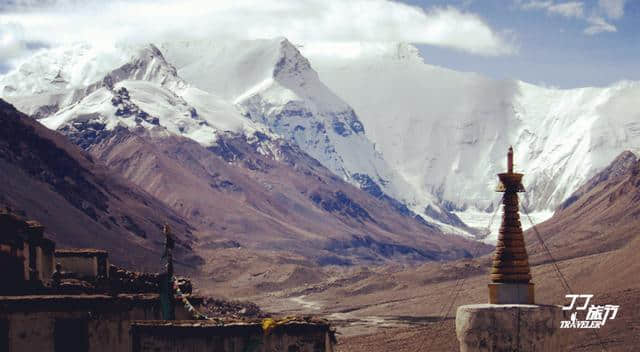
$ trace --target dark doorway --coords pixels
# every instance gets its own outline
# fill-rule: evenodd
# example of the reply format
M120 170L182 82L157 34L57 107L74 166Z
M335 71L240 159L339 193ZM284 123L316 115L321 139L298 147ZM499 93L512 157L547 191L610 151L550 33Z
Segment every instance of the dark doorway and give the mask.
M0 251L0 267L6 283L12 283L8 285L6 284L0 286L0 295L4 295L6 294L11 295L15 294L24 289L24 264L22 258L17 256L16 254Z
M106 279L108 270L107 263L107 257L102 255L97 257L98 267L98 277L103 277L101 278Z
M38 280L37 265L36 266L37 260L37 255L36 248L33 244L29 243L29 269L30 267L29 279L33 281Z
M9 324L8 320L4 319L0 319L0 351L9 351Z
M88 325L86 319L57 319L55 322L54 332L55 344L55 352L67 352L69 351L88 352Z

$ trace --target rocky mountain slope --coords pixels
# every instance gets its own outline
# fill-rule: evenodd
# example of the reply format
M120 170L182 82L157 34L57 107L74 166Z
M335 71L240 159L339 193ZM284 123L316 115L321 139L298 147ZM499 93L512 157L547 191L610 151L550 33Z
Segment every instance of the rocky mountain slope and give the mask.
M640 232L640 161L636 155L628 150L621 154L609 165L586 182L564 202L560 205L551 219L538 226L540 232L554 256L563 259L585 256L622 249L638 241L638 236ZM541 249L535 241L531 245L530 251L534 253L540 253Z
M377 198L343 181L297 147L258 132L250 139L246 135L228 133L218 135L215 146L205 147L188 138L176 136L156 136L145 129L130 130L120 127L96 144L91 145L88 150L111 169L122 175L165 203L198 228L201 250L214 249L232 243L232 247L245 247L261 250L294 251L319 264L381 263L390 260L405 262L448 259L472 255L476 244L457 236L445 235L440 230L391 200ZM486 251L489 247L482 247L480 251Z
M80 247L103 248L109 250L113 261L126 266L159 271L164 242L162 226L168 222L178 235L176 256L183 269L194 269L204 261L192 251L196 240L192 232L194 228L175 212L139 188L120 177L58 133L48 129L0 99L0 167L2 174L0 185L0 206L9 207L20 214L39 221L46 227L47 235L57 242L58 247Z

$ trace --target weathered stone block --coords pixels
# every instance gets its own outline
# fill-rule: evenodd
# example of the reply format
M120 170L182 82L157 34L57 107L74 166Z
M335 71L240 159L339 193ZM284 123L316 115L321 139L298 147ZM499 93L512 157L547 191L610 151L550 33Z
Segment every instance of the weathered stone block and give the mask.
M524 304L531 305L535 303L534 296L534 283L488 283L489 295L489 304Z
M563 351L566 343L566 336L559 331L560 321L567 319L561 306L542 305L506 304L478 304L462 306L458 308L456 316L456 332L461 352L511 352L515 351L526 352Z

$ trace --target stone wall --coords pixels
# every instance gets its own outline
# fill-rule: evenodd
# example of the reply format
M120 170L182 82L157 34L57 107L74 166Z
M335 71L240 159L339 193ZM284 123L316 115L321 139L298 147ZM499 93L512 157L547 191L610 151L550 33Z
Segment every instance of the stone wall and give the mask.
M85 278L96 278L98 274L98 266L96 257L80 256L75 257L71 256L67 257L62 257L56 256L56 261L61 264L63 272L71 272Z
M30 281L29 286L33 287L40 286L47 284L51 277L52 271L52 264L53 252L55 249L55 243L44 237L44 228L38 222L32 221L27 221L14 214L5 210L0 212L0 251L4 257L11 256L22 263L21 274L23 277L22 282L15 282L13 289L1 290L5 292L18 292L24 288L26 281ZM15 279L18 273L16 265L11 265L9 276Z
M25 241L24 246L22 251L22 255L24 259L24 264L23 268L24 272L24 278L27 282L30 278L30 269L29 265L31 256L30 255L30 245L26 242Z
M134 322L131 327L132 341L132 352L143 352L160 351L169 352L188 351L197 352L201 351L234 352L329 352L333 351L333 342L331 332L327 323L301 322L293 321L277 327L268 333L264 332L260 323L244 323L218 324L213 322L193 321L178 321L172 322L160 321L154 322Z
M127 351L131 350L130 327L132 321L156 320L161 319L158 294L148 294L144 295L119 295L115 297L104 295L8 296L0 297L0 329L5 330L0 332L0 346L7 345L10 352L27 351L55 351L56 342L62 339L60 335L66 323L73 328L67 343L76 347L84 341L87 348L73 348L73 350L92 352L113 351ZM192 316L181 304L176 303L176 319L188 319ZM2 341L5 335L7 341Z
M41 249L40 265L39 265L41 276L42 281L46 282L50 282L52 277L53 272L55 269L54 260L54 254L53 250L46 250Z

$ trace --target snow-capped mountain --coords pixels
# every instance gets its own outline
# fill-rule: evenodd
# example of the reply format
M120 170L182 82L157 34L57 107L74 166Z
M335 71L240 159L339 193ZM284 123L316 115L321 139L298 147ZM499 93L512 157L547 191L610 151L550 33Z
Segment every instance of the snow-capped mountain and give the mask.
M449 210L491 210L497 201L495 192L496 174L505 168L505 152L510 144L514 146L517 169L525 172L526 204L532 209L540 211L554 209L584 182L609 163L624 149L638 150L640 146L640 110L633 102L640 98L640 82L622 82L603 88L558 89L541 87L518 81L497 81L472 73L459 72L426 64L415 48L409 45L367 46L355 44L348 51L359 55L331 55L329 50L316 50L312 47L303 51L327 85L353 107L367 128L366 133L389 162L413 187L417 194L434 194Z
M0 79L0 95L50 128L60 130L83 147L98 143L118 126L145 131L154 136L181 135L208 147L219 147L217 141L224 134L243 135L254 141L260 135L293 143L339 177L392 204L399 212L409 215L413 211L441 226L446 231L469 231L451 211L475 226L486 226L486 212L495 209L498 196L494 193L497 173L505 169L505 152L510 144L515 148L517 169L525 172L525 205L546 215L597 171L605 166L623 149L637 150L640 145L640 112L633 104L640 96L640 83L622 82L610 87L563 90L540 87L517 81L497 81L472 73L459 72L426 64L415 47L405 44L352 44L337 46L309 45L297 47L284 38L270 40L173 42L137 47L96 48L83 44L43 51ZM263 141L263 151L268 155L269 141Z
M412 207L422 202L438 209L431 196L416 198L410 186L390 166L365 135L365 127L351 107L324 85L308 61L293 44L283 37L271 40L221 42L205 41L198 42L166 43L160 46L166 58L176 66L179 75L198 88L220 96L233 103L244 116L262 126L267 126L269 131L296 144L339 176L370 191L379 198L386 194ZM432 216L441 221L449 221L444 217Z
M184 135L206 145L212 144L216 140L216 131L255 131L253 124L241 116L230 104L215 96L191 86L178 76L173 66L168 63L157 48L151 45L140 48L121 47L118 55L94 49L86 44L78 44L68 48L61 48L37 54L18 69L1 78L0 87L4 96L21 110L41 119L42 123L53 129L64 129L68 134L89 129L110 130L120 125L130 128L141 126L157 133L172 133ZM77 78L78 72L88 72L86 79ZM82 60L72 60L68 57L87 57Z
M161 201L197 227L198 239L207 246L229 239L260 250L282 250L298 252L325 264L394 260L421 261L469 256L477 245L466 239L449 236L408 209L406 205L385 193L368 174L356 174L352 165L343 162L330 143L337 135L340 122L351 133L342 131L340 138L359 138L352 142L356 160L366 167L384 167L384 161L366 139L352 109L321 84L314 72L305 72L305 80L315 78L319 88L312 93L294 92L277 85L290 84L290 78L300 74L296 69L307 62L291 44L280 39L267 42L276 60L268 73L277 84L255 94L241 94L249 100L264 94L264 101L275 105L274 95L279 95L283 102L281 113L294 106L303 111L306 121L300 121L291 116L291 122L314 126L328 125L323 131L298 140L287 134L290 130L270 121L278 107L274 107L262 116L247 114L241 99L233 99L203 90L182 78L177 70L156 46L121 47L110 68L101 62L98 52L84 45L46 51L34 57L18 69L0 78L0 90L4 96L47 126L60 132L90 153L91 157ZM331 151L325 159L311 157L304 149L310 138L323 138L318 142ZM73 80L73 72L92 72L92 80ZM339 176L329 169L331 156L345 172ZM83 60L68 60L66 57L91 56ZM290 58L286 64L278 65L282 57ZM443 221L456 220L455 215ZM352 185L363 185L361 190Z
M101 62L100 52L84 44L38 54L19 68L0 79L0 88L7 99L35 117L50 128L62 131L83 147L97 143L119 125L132 129L141 127L156 135L175 134L193 139L205 146L214 146L220 133L239 133L251 136L257 131L295 144L343 179L390 203L402 214L412 215L410 208L421 209L428 205L432 211L422 216L438 223L450 232L453 228L449 225L463 225L455 216L440 209L431 197L416 198L407 182L392 169L364 134L365 128L352 108L327 88L296 47L284 38L271 40L244 41L219 44L206 41L162 44L162 52L154 45L139 47L120 47L109 51L106 60L109 64ZM82 80L74 76L79 72L89 72L88 78ZM82 60L68 60L75 56L86 57Z

